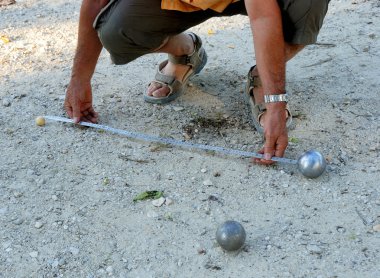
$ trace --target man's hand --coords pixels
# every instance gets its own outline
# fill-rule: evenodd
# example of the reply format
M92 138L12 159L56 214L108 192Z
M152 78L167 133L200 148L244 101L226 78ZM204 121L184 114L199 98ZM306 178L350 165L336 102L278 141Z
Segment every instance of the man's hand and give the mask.
M92 93L90 81L94 72L98 58L102 49L102 46L97 34L92 25L96 17L104 6L110 1L108 0L83 0L80 13L78 36L78 41L74 61L70 83L67 89L64 107L70 118L73 118L74 122L84 121L96 123L98 119L98 115L95 111L92 105Z
M92 94L91 85L89 81L82 82L82 81L75 79L71 79L70 83L67 90L64 105L64 107L69 117L73 119L75 123L82 121L96 123L98 119L98 113L96 113L92 105Z
M282 27L282 21L281 12L277 0L245 0L246 9L250 20L254 41L254 45L256 57L256 63L262 84L264 94L281 94L285 93L285 64L286 60L285 53L285 45ZM264 120L264 129L265 143L264 147L261 151L264 155L264 159L255 159L254 161L263 164L272 164L273 162L269 160L273 155L282 157L285 151L288 142L286 126L286 116L285 107L286 103L280 102L276 103L265 104L267 109Z
M285 103L272 103L267 105L267 109L264 120L264 129L265 143L263 148L258 152L264 155L264 159L254 159L254 162L265 165L269 165L275 163L270 160L272 156L281 157L283 156L288 144L288 137L286 125L286 119L287 113L285 109L286 105Z

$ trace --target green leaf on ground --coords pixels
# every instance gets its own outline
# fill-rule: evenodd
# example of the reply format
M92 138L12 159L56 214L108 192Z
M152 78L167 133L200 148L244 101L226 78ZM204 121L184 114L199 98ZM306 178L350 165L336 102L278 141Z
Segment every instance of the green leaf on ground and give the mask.
M299 139L294 137L290 137L289 140L289 142L297 144L297 142L298 144L300 140Z
M103 184L104 186L108 186L110 183L110 179L107 177L106 176L103 180Z
M143 192L136 196L133 200L135 202L141 200L153 199L157 199L163 196L163 192L162 191L158 191L154 190L152 191L147 191Z

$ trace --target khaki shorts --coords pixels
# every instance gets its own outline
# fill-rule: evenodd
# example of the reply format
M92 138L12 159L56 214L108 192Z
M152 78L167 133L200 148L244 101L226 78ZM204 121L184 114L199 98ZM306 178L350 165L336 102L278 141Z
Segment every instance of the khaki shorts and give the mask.
M229 5L221 14L211 10L191 12L185 12L166 10L161 10L161 0L111 0L108 5L104 7L95 20L94 26L104 47L110 52L112 61L116 64L125 64L143 55L150 53L161 46L166 38L180 33L213 17L227 16L231 16L239 14L247 15L243 0ZM282 13L284 37L285 41L289 43L305 45L315 43L324 18L327 11L329 0L278 0Z

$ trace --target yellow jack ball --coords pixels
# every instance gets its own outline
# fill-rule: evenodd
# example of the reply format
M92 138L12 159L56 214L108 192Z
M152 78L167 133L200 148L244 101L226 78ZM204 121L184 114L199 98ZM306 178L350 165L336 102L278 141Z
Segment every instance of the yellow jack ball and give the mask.
M36 124L39 126L44 126L45 124L45 118L41 116L38 116L35 120Z

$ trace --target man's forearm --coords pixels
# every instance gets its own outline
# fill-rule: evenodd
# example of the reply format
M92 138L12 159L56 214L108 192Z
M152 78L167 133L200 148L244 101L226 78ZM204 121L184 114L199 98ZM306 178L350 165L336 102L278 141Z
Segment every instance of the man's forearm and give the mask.
M255 54L259 72L265 94L281 93L285 91L285 46L282 29L282 22L280 10L276 0L246 0L246 6L253 32L255 44Z
M83 80L90 80L94 72L102 47L101 43L98 37L96 32L93 28L93 23L96 17L99 13L102 8L110 1L108 0L100 0L96 1L90 0L83 0L82 5L80 10L80 14L78 36L78 41L72 72L72 77L79 78Z

